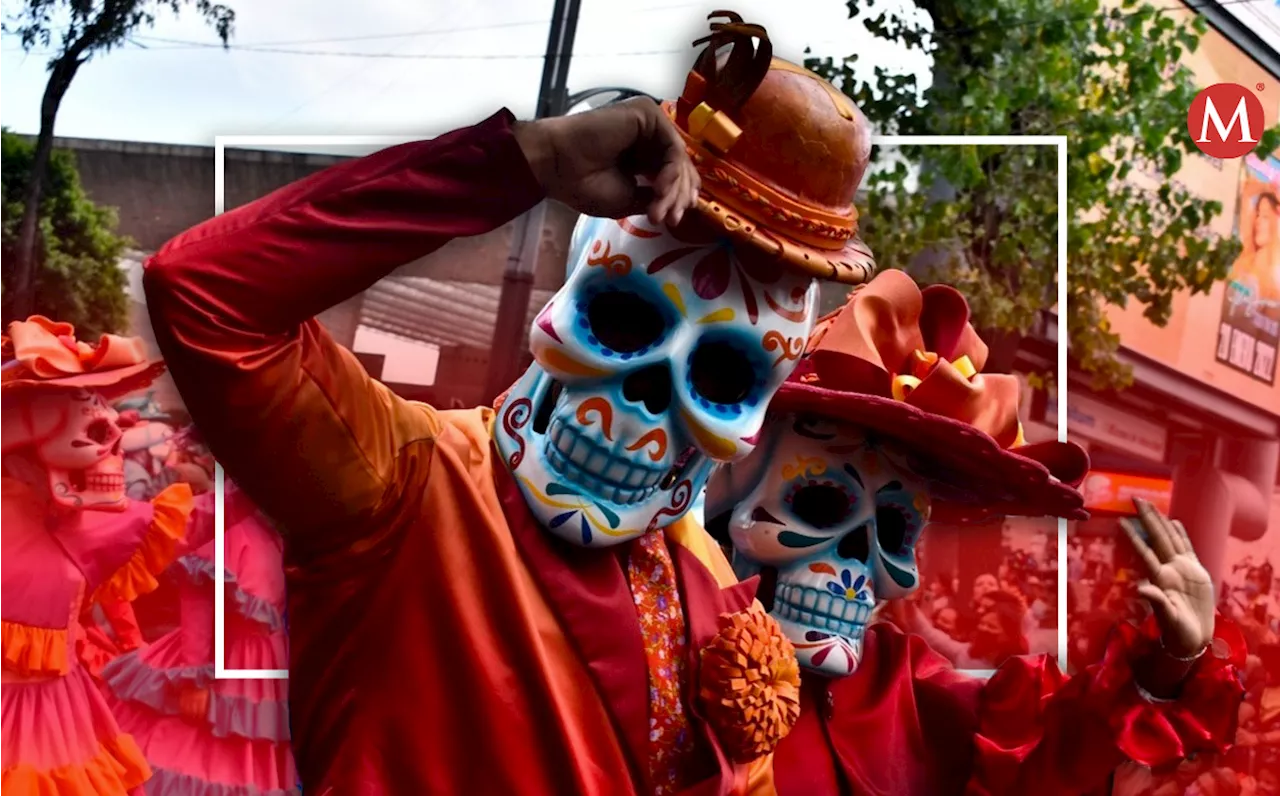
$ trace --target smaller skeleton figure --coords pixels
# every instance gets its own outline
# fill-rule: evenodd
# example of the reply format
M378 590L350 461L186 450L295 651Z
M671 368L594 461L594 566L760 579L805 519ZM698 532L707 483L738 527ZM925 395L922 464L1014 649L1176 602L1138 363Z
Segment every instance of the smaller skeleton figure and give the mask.
M214 594L215 588L214 492L198 495L184 554L174 568L182 577L179 589L180 624L146 648L114 659L103 672L110 704L122 727L134 737L154 772L145 789L152 796L215 794L219 796L290 796L297 793L297 777L291 750L287 698L287 680L215 678ZM285 589L281 537L248 499L229 479L224 489L223 580L226 602L222 664L229 670L280 670L288 667L285 615Z
M1241 693L1234 671L1240 645L1226 623L1215 623L1212 587L1182 528L1142 504L1143 529L1128 528L1134 546L1147 566L1149 580L1138 591L1152 603L1156 619L1141 628L1120 624L1102 661L1068 681L1051 659L1012 657L988 681L963 674L919 637L873 619L876 609L919 588L917 546L930 521L961 524L1004 515L1083 517L1082 498L1075 488L1089 468L1084 451L1070 443L1025 444L1018 415L1019 384L1012 375L981 373L988 351L971 326L965 298L947 286L920 289L904 273L889 270L855 291L843 309L819 321L800 364L771 404L771 418L752 456L718 469L707 489L707 516L733 543L739 575L762 575L761 599L781 625L803 667L800 720L773 754L773 775L779 794L1079 794L1099 786L1126 759L1154 767L1230 744Z
M128 500L125 489L122 430L108 401L145 386L163 370L163 364L148 360L140 339L105 335L95 347L76 340L72 326L37 316L11 324L5 341L0 396L3 400L3 535L0 539L3 643L3 790L8 793L124 796L150 777L148 765L131 737L121 731L79 652L85 629L81 622L94 602L115 609L157 586L156 575L173 560L193 504L189 487L177 484L147 503Z

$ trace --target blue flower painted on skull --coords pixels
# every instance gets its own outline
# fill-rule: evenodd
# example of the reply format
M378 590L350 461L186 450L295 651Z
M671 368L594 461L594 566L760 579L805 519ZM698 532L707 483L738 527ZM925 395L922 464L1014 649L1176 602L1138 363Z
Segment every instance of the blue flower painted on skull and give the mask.
M826 587L828 591L841 598L848 601L865 601L869 600L867 592L863 588L866 584L866 576L859 574L855 580L848 568L842 569L839 581L832 580L827 582Z

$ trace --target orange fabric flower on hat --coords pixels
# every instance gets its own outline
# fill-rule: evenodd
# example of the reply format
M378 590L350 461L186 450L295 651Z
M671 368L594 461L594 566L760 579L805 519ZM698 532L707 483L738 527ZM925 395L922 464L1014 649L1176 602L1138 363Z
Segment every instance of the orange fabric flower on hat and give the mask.
M700 695L705 713L727 753L735 762L746 763L770 753L791 730L798 718L800 674L794 648L774 619L756 602L747 610L720 616L720 632L701 652Z
M149 358L145 343L141 338L104 334L94 346L77 339L71 324L34 315L25 320L10 323L2 345L4 363L0 373L0 381L5 391L35 388L77 388L96 389L112 397L138 389L149 383L165 369L163 363Z

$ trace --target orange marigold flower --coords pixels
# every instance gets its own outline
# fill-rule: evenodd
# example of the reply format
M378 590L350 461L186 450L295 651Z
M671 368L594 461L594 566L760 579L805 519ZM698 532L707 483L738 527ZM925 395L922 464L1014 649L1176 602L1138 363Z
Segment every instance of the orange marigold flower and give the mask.
M705 713L727 753L736 762L745 763L770 753L789 732L798 718L800 674L794 648L774 619L756 602L747 610L719 616L719 634L701 652L700 695Z

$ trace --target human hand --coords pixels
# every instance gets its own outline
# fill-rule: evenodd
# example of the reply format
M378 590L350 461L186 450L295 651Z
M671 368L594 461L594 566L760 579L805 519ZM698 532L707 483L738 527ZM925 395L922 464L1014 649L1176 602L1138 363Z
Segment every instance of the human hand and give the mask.
M534 173L549 196L587 215L618 218L646 212L652 223L678 224L686 211L695 206L700 179L678 131L662 109L650 99L640 97L587 112L517 124L514 133ZM637 178L642 177L649 183L643 186Z
M1152 604L1161 632L1165 650L1174 658L1183 659L1193 657L1206 649L1213 639L1215 602L1211 578L1196 556L1186 531L1179 521L1171 521L1145 500L1134 499L1140 523L1127 519L1120 522L1147 570L1148 579L1138 586L1138 592Z

